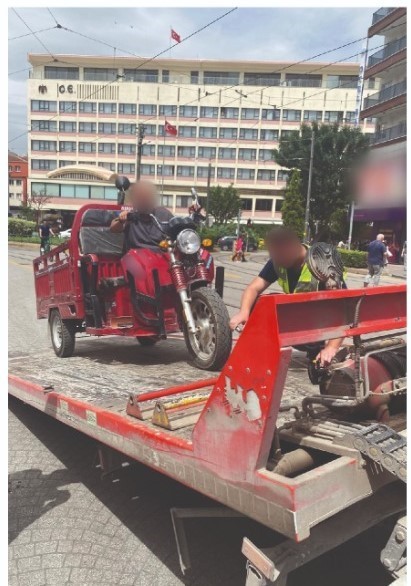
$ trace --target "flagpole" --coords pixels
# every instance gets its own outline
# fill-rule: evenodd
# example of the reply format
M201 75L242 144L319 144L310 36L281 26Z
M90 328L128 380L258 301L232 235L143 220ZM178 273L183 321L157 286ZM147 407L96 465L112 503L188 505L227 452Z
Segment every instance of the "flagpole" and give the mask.
M163 148L163 157L162 162L161 181L161 191L162 201L163 201L164 181L164 174L165 154L165 148L166 128L166 119L165 118L164 123Z

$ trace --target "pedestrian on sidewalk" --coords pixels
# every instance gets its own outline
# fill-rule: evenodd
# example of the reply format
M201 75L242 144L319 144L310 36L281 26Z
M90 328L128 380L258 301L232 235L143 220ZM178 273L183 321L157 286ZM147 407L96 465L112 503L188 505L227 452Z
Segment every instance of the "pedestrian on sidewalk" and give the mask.
M234 250L232 258L232 261L241 261L243 256L243 248L244 242L242 236L240 234L234 244Z
M404 273L406 277L407 271L407 241L405 241L403 247L402 251L401 256L403 260L404 272Z
M368 255L367 259L368 269L368 273L364 280L364 287L370 286L378 286L379 282L387 257L387 248L383 241L384 241L384 234L378 234L375 240L368 245Z

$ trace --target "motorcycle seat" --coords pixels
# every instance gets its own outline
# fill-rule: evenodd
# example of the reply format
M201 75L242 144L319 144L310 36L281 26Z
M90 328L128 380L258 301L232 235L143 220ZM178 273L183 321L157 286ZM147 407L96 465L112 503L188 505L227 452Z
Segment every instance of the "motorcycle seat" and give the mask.
M124 249L124 237L123 233L116 233L110 232L110 225L115 215L111 210L89 209L84 213L79 233L79 243L82 254L94 254L98 256L110 256L122 257Z

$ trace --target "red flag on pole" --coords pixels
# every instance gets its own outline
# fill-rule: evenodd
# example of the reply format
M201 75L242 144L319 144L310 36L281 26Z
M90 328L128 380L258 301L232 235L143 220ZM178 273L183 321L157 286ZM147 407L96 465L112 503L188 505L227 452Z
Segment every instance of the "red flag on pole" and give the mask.
M164 127L165 133L173 136L177 136L178 132L177 133L177 128L178 127L174 126L167 121L165 121Z
M171 38L177 42L178 43L182 42L181 41L181 38L179 34L175 31L172 28L171 30Z

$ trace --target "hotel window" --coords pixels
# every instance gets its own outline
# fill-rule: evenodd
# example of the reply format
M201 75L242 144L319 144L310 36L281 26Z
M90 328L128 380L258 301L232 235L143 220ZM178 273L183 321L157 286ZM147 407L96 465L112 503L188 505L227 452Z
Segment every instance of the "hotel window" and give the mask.
M57 102L55 101L35 100L31 100L31 111L40 111L57 112Z
M137 109L136 104L128 103L120 103L119 106L119 113L122 114L130 115L134 115L137 113Z
M357 88L358 80L358 76L346 75L327 75L327 88L336 88L340 87L343 88L353 89Z
M150 175L154 176L155 174L155 165L151 164L142 164L141 167L141 174L144 175Z
M223 128L225 127L219 129L219 138L230 139L236 139L237 137L237 128Z
M155 145L151 145L145 144L142 147L142 155L147 156L155 156Z
M156 135L157 131L156 125L145 125L145 135L147 136L151 135L150 136Z
M234 148L219 148L218 151L218 155L219 159L234 160L235 160L236 156L236 149Z
M31 164L31 168L34 170L53 170L57 168L57 162L54 160L50 160L32 159Z
M60 160L59 162L59 166L62 167L74 165L77 163L75 161L65 160Z
M217 128L215 127L200 127L199 132L199 137L202 138L216 138L217 136ZM221 134L221 129L220 132Z
M239 151L238 156L239 160L256 160L257 151L256 149L252 149L240 148Z
M247 211L252 211L253 207L253 200L250 198L241 198L242 210Z
M99 162L98 165L100 167L105 168L113 172L115 172L115 163L101 162Z
M77 132L77 124L78 123L74 122L61 121L60 123L59 121L59 132L69 133L73 133Z
M217 118L218 116L218 108L216 107L206 107L202 106L201 108L200 106L200 117L203 118Z
M118 153L121 154L130 155L134 155L136 152L136 145L134 144L119 143L118 146Z
M80 102L79 105L79 112L84 113L96 113L97 109L97 104L94 102Z
M281 110L273 108L271 109L263 109L262 112L262 119L265 120L280 120Z
M34 131L52 132L56 132L57 130L57 121L41 120L32 120L31 123L31 130Z
M227 179L234 179L235 177L235 169L233 168L223 168L219 167L217 170L217 176L218 178Z
M112 154L116 152L116 147L115 143L99 143L98 147L98 151L99 153Z
M50 151L55 152L57 147L57 145L56 141L32 140L34 141L31 141L31 147L33 151Z
M116 124L114 123L99 123L98 128L99 135L100 134L116 134ZM82 124L81 122L80 125Z
M157 115L157 107L156 105L148 104L139 104L139 114L142 115Z
M233 85L239 84L239 73L235 72L222 72L204 71L204 85L228 85L235 84Z
M343 112L341 111L326 111L324 114L324 120L325 122L334 123L339 123L343 121Z
M124 134L135 135L136 131L136 124L125 124L119 123L118 126L118 133L120 134Z
M179 109L179 113L180 117L192 118L196 118L198 115L198 107L196 106L180 106Z
M244 73L244 85L265 86L279 86L281 81L281 73L266 73L262 72L260 73Z
M260 110L256 108L242 108L241 113L241 119L255 119L253 120L259 119L260 115Z
M169 83L170 79L170 71L168 70L162 70L162 83Z
M79 152L90 153L95 153L96 151L96 143L86 142L79 142Z
M175 170L175 166L173 165L157 165L157 176L166 176L170 177L170 176L174 177Z
M84 68L84 81L113 81L117 79L117 75L118 71L117 69L103 68Z
M279 198L275 200L275 212L281 212L283 206L284 200Z
M255 176L255 170L253 169L244 169L240 168L238 169L237 170L237 179L242 180L254 180Z
M96 186L92 186L94 185L90 186L90 198L93 199L104 199L104 187Z
M22 184L22 180L17 179L16 182L16 186L21 186Z
M174 199L173 195L162 195L161 201L161 205L167 207L173 207L173 199Z
M277 180L280 181L287 181L289 178L289 172L284 170L280 170L282 169L278 170Z
M275 181L275 170L271 170L261 169L257 171L257 180L266 181Z
M281 139L288 139L294 136L298 136L299 135L299 131L297 130L282 130L281 133Z
M305 110L304 113L304 121L321 121L322 119L322 111L309 110Z
M114 187L104 187L104 198L107 200L117 200L118 196L118 193L116 188Z
M117 111L117 104L115 103L99 103L99 113L106 114L115 114Z
M21 172L21 167L18 165L16 165L14 169L16 173L17 172Z
M258 136L258 130L256 129L246 129L242 128L241 130L240 128L240 133L239 138L242 140L257 140Z
M73 67L65 67L45 66L44 73L45 79L49 79L72 80L79 80L79 68Z
M214 159L216 156L216 148L214 147L198 147L198 158L210 159Z
M294 110L284 109L282 115L282 119L291 122L301 121L301 110Z
M224 119L238 119L239 115L239 108L227 107L221 107L220 110L220 117Z
M274 154L273 150L269 149L260 149L259 152L258 156L259 160L266 161L274 161Z
M356 119L356 112L354 111L347 111L344 118L345 122L350 123L354 123Z
M77 111L77 103L73 101L60 101L59 104L59 111L62 113L66 112L69 113L76 113Z
M258 199L257 197L255 204L255 210L258 211L267 211L271 212L272 208L273 200L268 198L264 199Z
M124 69L125 81L130 81L146 83L158 83L158 70L144 69Z
M79 133L95 133L96 131L96 123L86 122L79 122Z
M197 71L191 71L190 76L190 83L193 84L198 84L199 82L199 72Z
M368 89L375 89L375 84L376 80L375 77L370 77L368 80Z
M176 199L176 207L179 208L187 208L191 203L191 197L187 196L177 196Z
M279 135L279 130L277 129L261 129L260 134L260 140L263 141L272 141L274 142L278 141Z
M60 141L59 144L59 152L76 152L77 150L77 146L76 142L72 141Z
M196 127L186 126L179 126L178 129L178 136L181 137L191 138L196 137ZM201 132L201 127L200 129L200 134Z
M160 105L159 108L159 115L162 116L175 116L177 113L177 106L175 105Z
M198 166L197 169L197 177L200 178L207 178L208 176L208 166ZM212 167L211 170L211 178L214 179L215 177L215 168Z
M118 166L118 173L131 174L135 174L135 164L133 163L119 163Z
M285 77L286 85L293 87L322 87L322 75L318 74L298 74L288 73Z
M165 145L159 145L158 148L158 154L159 156L170 157L174 157L175 155L175 146Z
M189 147L184 146L182 147L178 147L178 156L181 157L191 158L195 157L196 153L196 151L195 147Z
M194 167L192 166L177 166L177 176L188 177L194 177Z

